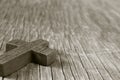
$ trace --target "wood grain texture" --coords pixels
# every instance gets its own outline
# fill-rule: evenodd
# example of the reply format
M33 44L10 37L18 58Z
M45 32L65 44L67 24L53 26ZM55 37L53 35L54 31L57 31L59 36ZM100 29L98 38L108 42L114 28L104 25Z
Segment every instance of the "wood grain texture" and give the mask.
M120 1L118 0L11 0L0 0L0 35L1 55L2 53L5 49L5 43L13 39L19 39L27 41L31 41L39 39L43 39L49 41L50 43L50 47L59 51L56 62L50 67L45 67L38 65L34 64L30 64L26 67L17 72L12 75L7 77L1 78L1 80L120 80L120 8L119 10L120 5Z

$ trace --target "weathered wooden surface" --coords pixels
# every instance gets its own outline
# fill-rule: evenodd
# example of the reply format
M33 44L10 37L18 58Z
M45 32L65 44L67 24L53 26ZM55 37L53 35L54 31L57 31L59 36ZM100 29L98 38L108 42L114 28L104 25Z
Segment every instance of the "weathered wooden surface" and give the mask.
M5 43L13 39L19 39L27 41L32 41L38 39L44 39L50 42L50 47L53 49L57 49L59 53L58 54L57 59L55 63L49 67L46 67L35 64L30 64L26 67L20 70L12 75L7 77L1 78L1 80L120 80L120 7L120 1L118 0L0 0L0 35L1 55L5 47Z

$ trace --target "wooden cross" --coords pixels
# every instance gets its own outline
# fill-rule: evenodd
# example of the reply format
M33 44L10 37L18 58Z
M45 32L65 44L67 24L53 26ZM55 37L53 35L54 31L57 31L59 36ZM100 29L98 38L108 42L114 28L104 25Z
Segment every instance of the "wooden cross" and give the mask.
M50 65L54 60L55 62L56 53L57 52L49 48L48 47L49 43L47 41L43 40L38 40L31 42L27 42L20 40L13 40L9 42L6 45L6 53L4 53L4 54L0 56L0 76L6 76L18 70L29 63L32 62L46 66Z

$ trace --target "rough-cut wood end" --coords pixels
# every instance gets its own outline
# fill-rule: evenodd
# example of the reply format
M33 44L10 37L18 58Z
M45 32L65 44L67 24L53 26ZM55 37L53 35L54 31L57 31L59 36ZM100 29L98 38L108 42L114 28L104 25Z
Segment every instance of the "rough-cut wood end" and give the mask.
M34 49L33 59L32 57L34 63L40 64L44 66L48 66L53 63L56 59L56 53L58 52L49 48L48 48L44 50L39 53L39 51L35 51Z

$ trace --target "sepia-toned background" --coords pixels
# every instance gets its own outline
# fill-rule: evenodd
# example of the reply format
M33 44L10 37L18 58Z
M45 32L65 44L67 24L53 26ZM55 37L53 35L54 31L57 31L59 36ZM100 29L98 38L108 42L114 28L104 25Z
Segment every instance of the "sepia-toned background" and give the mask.
M53 65L47 67L32 63L27 65L27 66L9 76L5 77L0 77L0 80L120 80L120 0L0 0L0 52L2 55L5 50L5 44L9 41L13 39L18 39L28 41L28 42L39 39L43 39L49 41L50 45L50 48L55 49L58 51L57 55L57 59Z

